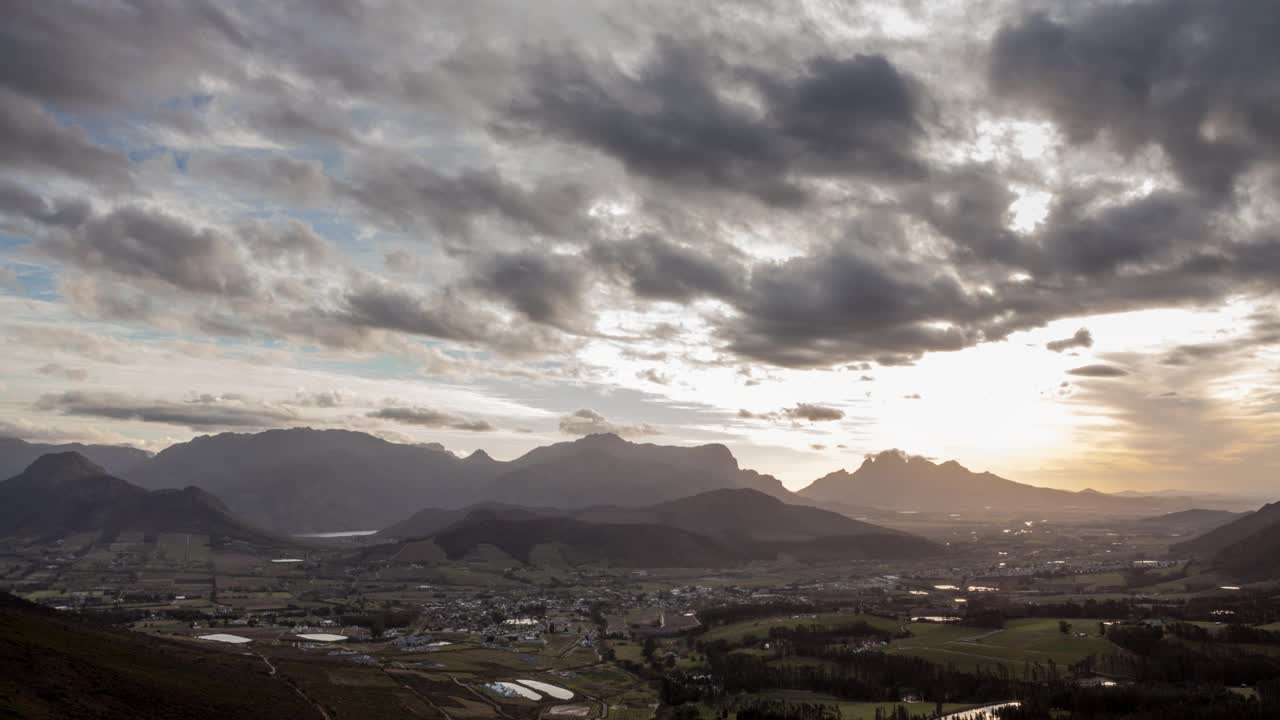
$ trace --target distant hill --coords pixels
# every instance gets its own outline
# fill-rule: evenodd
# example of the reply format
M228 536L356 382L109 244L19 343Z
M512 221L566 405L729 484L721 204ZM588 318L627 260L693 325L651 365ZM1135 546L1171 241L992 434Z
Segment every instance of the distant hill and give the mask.
M1217 567L1233 575L1253 579L1280 579L1280 502L1269 504L1230 523L1216 528L1197 538L1171 546L1170 551L1212 561Z
M430 538L452 558L460 557L484 544L492 545L527 563L533 548L539 545L556 545L572 564L598 563L636 567L709 567L787 556L802 561L893 559L917 558L941 553L942 548L928 540L810 507L791 505L753 489L724 489L640 508L611 506L572 510L491 506L467 511L427 509L379 534L402 539Z
M1234 521L1211 530L1200 536L1171 546L1172 551L1207 558L1217 555L1226 549L1280 524L1280 501L1265 506L1254 512L1245 514Z
M1147 531L1165 533L1172 535L1198 535L1240 519L1244 514L1227 511L1206 509L1192 509L1144 518L1138 521L1138 526Z
M717 488L754 488L778 497L791 496L776 478L741 469L725 446L678 447L631 443L613 435L594 435L536 449L510 462L495 461L481 451L462 459L439 447L393 443L359 432L298 428L250 434L224 433L174 445L129 472L128 479L150 489L194 484L221 497L238 516L279 532L293 533L383 528L404 518L404 508L458 509L484 503L571 508L605 505L642 506Z
M158 533L196 533L218 538L242 540L267 545L278 545L281 540L240 521L215 497L196 487L150 492L111 475L79 453L63 452L41 456L20 474L0 483L0 536L39 539L52 539L80 533L98 533L103 540L111 540L123 531L139 531L151 535Z
M377 533L380 538L403 539L411 539L428 537L460 522L470 514L477 511L490 510L510 516L523 513L528 516L563 517L574 515L574 511L551 508L528 508L502 503L480 503L461 509L425 508L416 512L408 518L388 526Z
M547 517L479 509L433 537L434 541L452 559L457 559L482 545L491 545L524 562L530 562L533 549L541 545L555 545L569 564L607 564L612 566L644 568L659 567L716 567L734 564L744 559L733 551L704 536L661 525L592 523L564 517Z
M799 497L814 503L880 508L888 510L947 513L1022 512L1109 514L1142 517L1169 510L1187 509L1189 500L1179 498L1125 497L1088 490L1073 492L1024 484L1006 479L988 472L976 473L953 461L938 464L926 459L891 450L867 457L855 472L840 470L820 478L798 492Z
M227 717L254 720L319 717L317 709L279 679L269 676L260 658L184 643L162 640L127 631L110 629L34 605L0 592L0 717L27 718L130 718L136 720L220 720Z
M20 473L40 456L52 453L76 451L112 474L119 476L124 475L152 457L151 453L128 446L104 445L86 445L78 443L60 444L46 444L29 442L12 437L0 436L0 478L8 478Z
M759 542L803 542L825 537L876 534L903 534L876 525L852 519L841 514L809 506L790 504L754 489L719 489L640 508L601 507L584 509L574 515L579 519L596 522L661 524L703 534L728 542L752 541Z

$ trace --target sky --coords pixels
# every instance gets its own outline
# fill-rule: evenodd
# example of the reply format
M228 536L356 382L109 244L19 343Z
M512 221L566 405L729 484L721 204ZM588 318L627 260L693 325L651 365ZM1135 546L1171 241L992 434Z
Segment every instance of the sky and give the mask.
M341 0L16 2L0 30L0 432L36 441L128 443L153 450L203 434L298 426L346 428L508 459L539 445L607 431L644 443L728 445L744 466L776 475L793 489L888 447L1053 487L1258 493L1274 488L1280 464L1280 214L1280 4L1252 0L659 2Z

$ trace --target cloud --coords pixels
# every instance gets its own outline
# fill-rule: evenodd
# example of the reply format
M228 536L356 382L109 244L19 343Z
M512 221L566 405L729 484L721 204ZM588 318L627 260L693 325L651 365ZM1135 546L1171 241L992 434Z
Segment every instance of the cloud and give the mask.
M1086 328L1080 328L1070 337L1051 341L1046 344L1046 348L1051 351L1059 353L1069 349L1078 348L1087 348L1092 347L1094 341L1091 332Z
M1067 374L1080 377L1101 378L1113 378L1126 376L1130 374L1127 370L1114 366L1101 364L1092 364L1074 368L1067 370Z
M737 417L741 419L752 419L776 421L789 421L793 423L800 421L815 422L827 422L839 420L845 417L844 411L834 407L810 403L798 403L794 406L776 411L761 413L757 413L742 409L738 410Z
M796 406L782 411L787 417L806 420L812 422L823 422L844 419L845 412L837 408L818 404L804 403L798 403Z
M637 373L638 378L655 384L664 385L670 384L671 378L664 374L653 368L648 368Z
M559 421L559 429L561 433L574 436L583 436L595 434L613 434L624 437L660 435L662 431L651 425L643 423L635 425L620 424L611 421L599 412L586 408L582 408L568 415L561 417Z
M500 254L487 259L472 278L471 284L534 322L572 332L587 331L591 322L584 298L588 281L586 268L576 256L525 252L517 254Z
M1274 155L1280 137L1269 92L1261 90L1280 67L1276 27L1280 9L1270 3L1251 3L1246 0L1208 3L1156 0L1151 2L1085 4L1057 18L1036 12L1004 25L995 37L991 52L990 83L998 94L1031 107L1052 119L1072 143L1081 144L1103 137L1123 155L1130 156L1148 144L1160 147L1185 185L1210 196L1224 197L1232 191L1236 179L1257 161Z
M82 129L62 125L36 102L0 88L0 156L4 156L7 169L22 169L34 172L63 174L101 184L104 188L128 189L130 183L128 160L124 156L93 143ZM29 65L29 60L18 65Z
M238 296L250 295L254 290L255 282L236 244L230 237L211 229L198 229L173 216L136 207L125 207L89 221L75 232L50 238L41 246L52 255L92 271L106 270L121 276L160 282L193 293Z
M732 247L715 248L721 252L717 257L705 250L678 245L655 235L644 235L621 241L599 243L592 248L590 258L599 267L614 274L639 298L684 303L703 296L728 297L736 294L746 273L741 261L741 254Z
M487 432L495 430L495 427L486 421L467 419L457 415L420 406L412 407L386 407L368 413L368 417L392 421L403 424L425 427L450 429L474 432Z
M701 191L733 191L752 196L770 205L793 206L806 200L809 191L799 181L800 176L863 176L897 180L921 174L921 164L914 153L922 131L917 115L919 102L911 81L884 56L856 54L843 57L816 56L787 72L735 63L718 56L707 45L682 42L672 36L658 37L651 55L640 69L630 72L615 63L566 51L547 55L532 65L525 82L528 94L510 105L503 128L508 136L523 137L546 135L590 147L619 160L632 174ZM730 88L757 97L763 107L728 99Z
M291 404L307 407L330 408L341 407L348 398L348 394L340 390L328 390L315 392L298 391Z
M39 374L62 379L76 381L82 381L87 379L89 375L87 369L79 368L67 367L57 363L48 363L36 369Z
M296 414L286 409L247 401L234 395L226 396L201 395L184 402L149 400L114 392L90 392L73 391L58 394L52 393L41 396L35 404L35 409L67 415L125 421L134 421L182 426L195 430L226 428L269 428L295 424L299 419Z

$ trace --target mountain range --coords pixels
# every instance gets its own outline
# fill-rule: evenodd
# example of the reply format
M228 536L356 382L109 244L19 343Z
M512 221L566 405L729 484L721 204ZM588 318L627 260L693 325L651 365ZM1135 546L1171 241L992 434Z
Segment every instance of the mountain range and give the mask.
M975 473L953 461L940 464L892 450L868 457L854 472L839 469L793 494L774 477L742 468L725 445L682 447L632 443L607 433L540 447L510 461L497 461L480 450L463 458L438 445L394 443L361 432L296 428L247 434L224 433L175 444L152 457L138 449L78 446L113 474L150 490L196 486L222 499L230 511L247 522L282 534L379 529L403 520L407 508L432 508L442 512L487 505L585 510L592 508L626 521L619 508L640 508L719 489L751 489L786 502L835 510L849 516L888 519L901 512L979 515L1032 513L1058 516L1120 516L1138 518L1199 507L1221 509L1203 499L1169 495L1156 497L1057 490L1015 482L987 472ZM37 449L60 449L15 441L0 444L0 467L13 467Z
M84 533L96 534L99 540L109 541L126 531L137 531L153 536L159 533L195 533L209 536L213 540L241 540L263 545L281 545L281 539L241 522L216 497L197 487L148 491L110 474L103 468L77 452L61 452L40 456L20 474L0 483L0 536L48 540Z
M77 443L55 445L29 442L14 437L0 436L0 478L9 478L21 472L39 457L47 454L61 452L77 452L114 475L122 476L130 472L150 459L153 454L133 447L112 445L88 445Z
M1197 507L1195 499L1169 496L1155 497L1109 494L1091 490L1074 492L1019 483L987 472L975 473L955 461L937 463L893 449L866 458L856 471L839 470L820 478L797 493L804 500L829 506L935 513L1051 513L1055 515L1088 514L1126 515L1136 517Z
M598 504L641 505L723 487L750 487L783 497L791 495L776 478L741 469L725 446L674 447L630 443L614 435L602 434L538 448L510 462L497 461L480 451L462 459L437 445L396 444L362 433L338 430L290 429L251 434L219 434L172 446L133 470L128 477L146 488L163 488L179 483L197 485L221 497L236 514L263 526L290 533L381 528L403 518L404 507L460 508L487 501L526 506L585 507Z
M523 562L530 563L535 547L552 546L568 564L595 563L639 567L709 567L788 557L801 561L839 559L849 560L918 558L941 553L943 548L924 538L862 522L818 508L790 505L755 489L718 489L638 509L613 506L571 510L485 506L464 510L427 509L383 531L382 536L431 541L453 560L488 544Z

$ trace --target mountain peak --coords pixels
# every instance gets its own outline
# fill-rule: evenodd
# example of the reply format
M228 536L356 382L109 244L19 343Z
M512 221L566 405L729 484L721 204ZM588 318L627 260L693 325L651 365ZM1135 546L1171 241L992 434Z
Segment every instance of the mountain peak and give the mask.
M575 441L579 444L604 447L611 446L615 446L628 443L616 433L605 433L595 433L584 436Z
M29 465L23 473L27 477L48 482L58 483L92 477L98 477L108 475L105 470L77 451L44 454Z
M493 458L488 453L482 449L477 449L465 458L465 462L493 462Z

